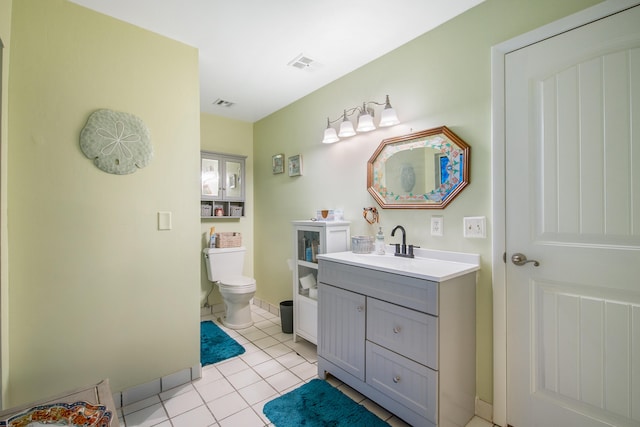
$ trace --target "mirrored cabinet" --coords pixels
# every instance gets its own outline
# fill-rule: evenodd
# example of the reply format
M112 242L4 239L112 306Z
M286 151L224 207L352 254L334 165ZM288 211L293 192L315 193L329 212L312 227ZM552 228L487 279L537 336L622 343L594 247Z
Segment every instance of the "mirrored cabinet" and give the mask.
M293 304L294 308L293 325L293 337L294 343L299 336L314 344L317 343L318 320L317 291L318 261L317 254L348 251L350 241L350 230L348 221L323 221L301 220L292 222L293 226Z
M240 217L245 216L245 164L246 156L242 156L205 151L201 151L201 218Z

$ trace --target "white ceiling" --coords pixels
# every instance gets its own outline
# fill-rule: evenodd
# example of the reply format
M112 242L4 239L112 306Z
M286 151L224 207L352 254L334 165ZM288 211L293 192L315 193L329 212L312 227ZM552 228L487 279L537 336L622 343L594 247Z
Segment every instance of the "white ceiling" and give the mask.
M483 1L477 0L203 0L69 0L75 3L198 48L199 52L201 111L250 122L255 122L413 39ZM300 54L313 60L311 66L300 69L287 65ZM230 107L215 106L214 102L219 99L235 103Z

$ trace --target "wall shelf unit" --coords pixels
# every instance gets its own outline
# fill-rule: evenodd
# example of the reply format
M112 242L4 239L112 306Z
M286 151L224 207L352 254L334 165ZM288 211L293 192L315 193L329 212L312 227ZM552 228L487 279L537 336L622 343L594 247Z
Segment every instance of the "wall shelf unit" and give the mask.
M245 216L245 164L246 156L235 155L205 151L201 151L201 219L222 218L239 218Z

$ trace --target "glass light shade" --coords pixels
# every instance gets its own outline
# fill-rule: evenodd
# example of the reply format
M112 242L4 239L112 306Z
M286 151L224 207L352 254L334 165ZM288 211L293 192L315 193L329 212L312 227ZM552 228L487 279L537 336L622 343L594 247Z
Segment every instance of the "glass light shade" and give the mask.
M345 119L342 123L341 122L340 129L338 135L340 138L354 136L356 133L354 129L353 125L350 121Z
M322 143L328 144L337 142L339 139L335 129L330 127L327 127L324 132L324 137L322 141Z
M370 114L366 113L364 113L359 116L358 121L357 132L366 132L371 131L375 129L375 126L373 122L373 118Z
M395 125L399 123L399 120L396 113L395 109L389 106L382 111L379 126L383 127Z

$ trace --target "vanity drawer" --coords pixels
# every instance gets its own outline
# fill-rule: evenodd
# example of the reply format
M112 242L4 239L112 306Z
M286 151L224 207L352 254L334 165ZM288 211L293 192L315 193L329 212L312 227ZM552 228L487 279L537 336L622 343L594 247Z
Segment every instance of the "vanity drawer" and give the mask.
M439 283L417 278L359 267L328 260L319 259L318 281L350 291L373 297L422 312L438 316Z
M372 298L367 298L367 339L379 345L402 355L419 363L424 364L436 370L438 369L437 345L438 341L438 318L433 316L422 313Z
M368 341L366 345L366 382L371 386L412 411L426 418L437 425L437 410L438 372L424 366Z

